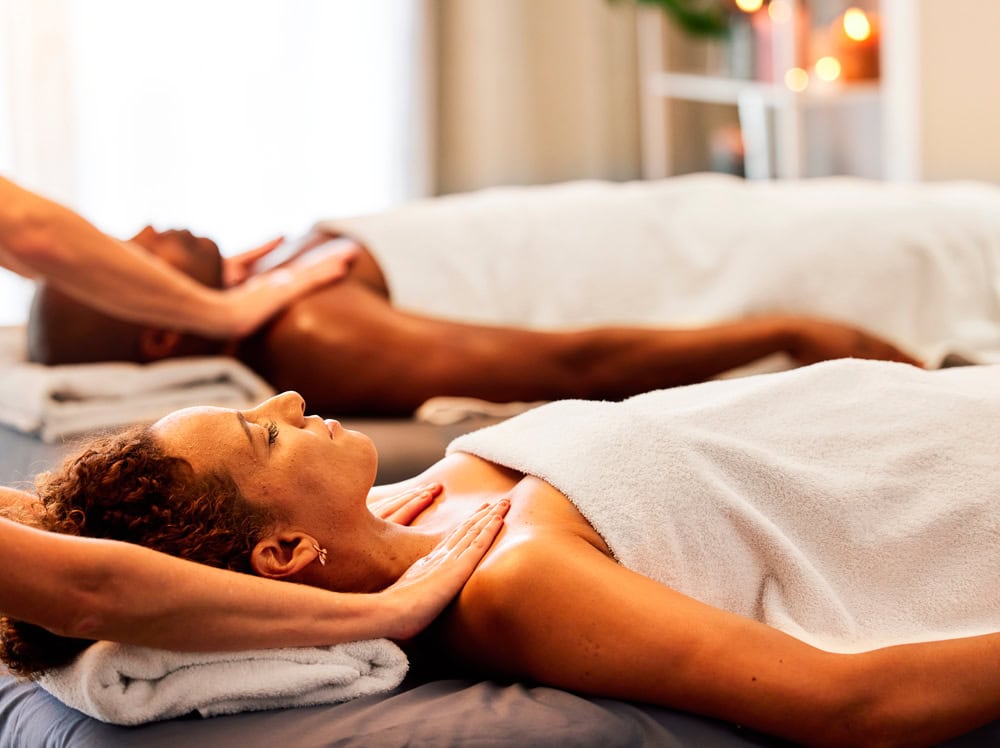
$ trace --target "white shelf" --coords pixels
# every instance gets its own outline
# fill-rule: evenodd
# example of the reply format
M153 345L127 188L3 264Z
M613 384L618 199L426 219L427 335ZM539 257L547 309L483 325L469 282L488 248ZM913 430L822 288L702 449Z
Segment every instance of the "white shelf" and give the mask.
M884 90L878 81L835 82L829 83L812 80L803 92L792 91L784 83L784 71L794 66L796 41L792 23L786 24L783 30L775 28L772 77L776 82L667 71L663 69L664 51L664 18L660 11L646 8L639 15L639 63L641 79L643 170L647 179L671 175L669 118L664 103L674 100L737 106L744 145L745 170L747 178L794 178L804 176L803 134L803 111L809 108L850 105L867 102L881 105ZM793 12L799 4L808 0L790 0Z
M709 103L737 105L747 94L759 97L768 106L776 107L790 104L817 105L845 103L856 101L876 101L882 91L878 82L860 82L819 85L814 83L803 92L794 92L782 84L697 74L660 72L650 73L646 78L646 93L654 96Z

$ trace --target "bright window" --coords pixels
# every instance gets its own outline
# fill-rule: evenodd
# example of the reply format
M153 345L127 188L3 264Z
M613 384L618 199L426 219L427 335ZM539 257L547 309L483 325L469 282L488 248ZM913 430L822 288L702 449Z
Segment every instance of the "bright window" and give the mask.
M216 239L225 252L246 249L277 235L301 233L319 218L376 210L418 194L425 155L420 146L422 116L415 106L421 52L417 0L9 0L23 16L0 30L16 39L0 62L0 115L13 126L0 129L0 168L18 182L67 203L110 233L127 237L149 222L161 228L186 227ZM23 320L25 301L0 288L0 322Z

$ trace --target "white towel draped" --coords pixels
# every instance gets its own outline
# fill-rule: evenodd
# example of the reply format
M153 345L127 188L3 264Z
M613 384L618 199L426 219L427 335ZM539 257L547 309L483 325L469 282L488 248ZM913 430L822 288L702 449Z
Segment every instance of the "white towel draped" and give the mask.
M565 401L543 406L454 441L448 451L464 451L544 479L568 495L624 565L706 603L763 621L826 650L855 651L909 641L1000 631L1000 587L994 582L1000 563L1000 366L975 366L929 372L900 364L843 360L785 372L648 393L620 403Z
M543 328L615 324L691 326L769 313L794 313L827 317L871 329L934 365L948 350L1000 362L1000 190L994 185L969 182L898 184L844 177L753 182L717 174L698 174L661 180L621 183L586 181L527 187L502 187L414 202L379 214L322 222L320 227L355 237L372 251L387 281L394 305L410 311L452 319Z

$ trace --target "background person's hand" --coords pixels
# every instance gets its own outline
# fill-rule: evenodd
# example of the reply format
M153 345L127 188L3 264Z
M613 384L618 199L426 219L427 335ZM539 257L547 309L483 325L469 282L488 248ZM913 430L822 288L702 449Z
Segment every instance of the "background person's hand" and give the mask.
M503 518L510 506L509 500L505 499L491 505L485 505L463 522L437 545L428 555L420 559L393 584L382 593L390 602L397 628L388 635L391 639L404 640L414 637L430 624L452 600L468 579L493 542L503 523Z
M370 501L368 505L370 511L376 516L401 525L410 525L414 519L422 513L443 491L443 486L439 483L432 483L387 497Z
M236 255L223 258L223 283L226 288L238 285L246 281L254 272L254 266L257 262L280 246L285 242L284 237L277 237L257 247Z
M295 259L275 269L249 276L240 284L223 291L234 337L244 337L252 333L295 299L319 287L341 279L346 275L358 251L357 244L332 245L328 251L316 251ZM281 245L271 242L251 252L257 254L254 262ZM230 277L236 276L238 272L236 263L228 272Z
M800 364L810 364L826 360L849 357L900 362L922 367L923 363L885 340L863 330L849 325L810 318L797 318L791 321L793 341L788 353Z

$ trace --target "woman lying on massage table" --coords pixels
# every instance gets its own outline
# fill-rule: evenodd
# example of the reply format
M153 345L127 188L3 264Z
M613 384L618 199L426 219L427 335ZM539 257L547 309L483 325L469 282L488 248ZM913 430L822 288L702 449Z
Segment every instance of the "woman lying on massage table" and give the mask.
M1000 434L1000 370L987 366L930 372L900 364L843 360L787 372L653 392L618 403L573 401L556 402L454 441L444 459L410 482L374 490L376 495L435 480L445 486L441 496L407 528L375 518L366 506L377 459L370 440L333 422L305 416L302 398L287 392L245 412L204 407L179 411L145 430L99 442L40 484L47 527L68 533L121 538L208 563L332 589L368 592L389 585L471 509L485 502L510 500L505 526L459 596L419 642L487 675L513 676L590 694L656 703L721 718L811 745L932 744L1000 717L1000 542L1000 473L995 466ZM53 665L68 653L9 619L3 626L8 660L22 671Z

